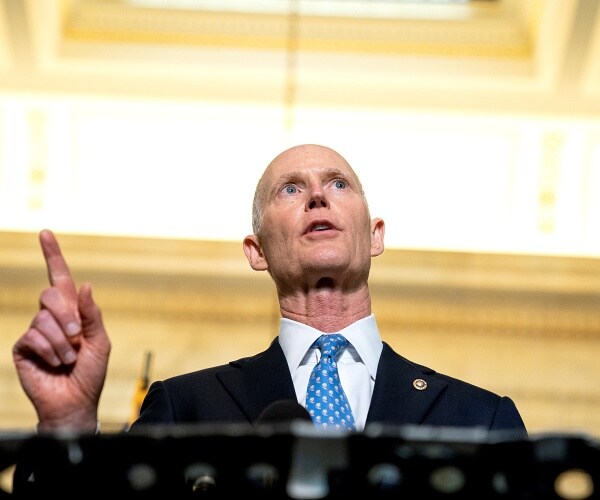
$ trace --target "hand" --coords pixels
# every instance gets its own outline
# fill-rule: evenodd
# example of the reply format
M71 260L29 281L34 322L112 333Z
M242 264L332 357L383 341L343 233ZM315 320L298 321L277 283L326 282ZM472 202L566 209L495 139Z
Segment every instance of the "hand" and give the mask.
M43 230L38 234L46 263L50 286L41 292L39 299L40 309L34 317L29 328L13 346L13 359L21 385L34 406L39 419L38 430L47 431L66 428L82 432L91 432L95 430L98 416L98 404L105 381L111 345L103 324L101 312L93 299L90 284L83 284L78 291L54 234L48 230Z

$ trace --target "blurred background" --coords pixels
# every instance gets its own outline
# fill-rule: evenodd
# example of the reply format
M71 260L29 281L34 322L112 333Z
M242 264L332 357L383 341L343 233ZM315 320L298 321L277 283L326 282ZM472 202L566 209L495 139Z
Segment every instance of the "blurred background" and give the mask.
M56 231L77 282L91 281L114 346L100 410L104 429L121 429L136 414L139 392L148 382L253 354L265 348L277 332L279 311L269 276L249 270L240 242L251 230L251 203L256 181L269 160L288 146L308 142L329 145L346 157L362 179L373 215L386 220L386 251L372 263L373 307L383 338L408 359L514 398L531 433L562 430L600 435L600 4L599 0L239 0L0 0L0 429L33 429L37 419L19 384L12 363L11 346L29 325L47 277L36 233L46 226Z

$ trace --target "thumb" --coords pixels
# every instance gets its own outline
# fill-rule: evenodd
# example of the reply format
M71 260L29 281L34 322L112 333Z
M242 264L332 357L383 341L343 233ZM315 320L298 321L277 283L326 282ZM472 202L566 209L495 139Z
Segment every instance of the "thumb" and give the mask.
M84 283L80 288L78 295L78 306L81 319L82 329L85 336L92 336L103 331L104 329L101 311L92 296L92 289L90 283Z

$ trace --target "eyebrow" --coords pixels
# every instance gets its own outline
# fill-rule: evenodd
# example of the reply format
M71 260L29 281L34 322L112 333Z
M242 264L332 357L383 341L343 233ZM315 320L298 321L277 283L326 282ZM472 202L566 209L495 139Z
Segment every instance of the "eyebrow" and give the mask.
M273 181L272 188L267 193L268 198L275 196L281 186L289 182L295 178L299 178L306 170L293 170L295 171L288 172L281 175ZM351 186L357 186L360 190L360 184L358 180L351 175L351 172L344 172L338 168L332 167L323 167L320 171L320 173L330 177L339 177L347 180L351 180Z
M277 186L284 184L292 179L301 177L305 170L296 170L280 175L275 181L274 185ZM320 172L320 173L330 177L334 176L338 176L346 179L351 178L351 176L337 168L324 167Z

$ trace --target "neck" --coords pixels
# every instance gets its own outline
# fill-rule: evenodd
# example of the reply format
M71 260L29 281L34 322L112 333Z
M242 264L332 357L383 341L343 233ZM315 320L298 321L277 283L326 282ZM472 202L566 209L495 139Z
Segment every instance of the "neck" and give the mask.
M369 291L367 286L351 292L337 290L323 284L306 292L285 295L279 294L280 310L282 317L300 322L326 333L336 332L371 314L371 303Z

